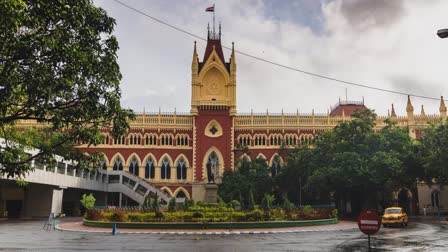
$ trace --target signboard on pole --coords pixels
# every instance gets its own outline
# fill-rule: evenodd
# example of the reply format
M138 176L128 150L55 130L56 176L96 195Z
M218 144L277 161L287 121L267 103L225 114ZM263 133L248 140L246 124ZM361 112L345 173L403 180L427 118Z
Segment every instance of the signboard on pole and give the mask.
M366 210L360 213L358 220L358 226L359 228L364 234L369 235L376 234L374 233L378 232L381 226L381 216L380 216L374 211L370 210Z

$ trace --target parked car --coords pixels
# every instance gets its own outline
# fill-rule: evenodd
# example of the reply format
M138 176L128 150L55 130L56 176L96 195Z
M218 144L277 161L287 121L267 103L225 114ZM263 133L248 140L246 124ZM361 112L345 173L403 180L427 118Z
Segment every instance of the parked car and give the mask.
M385 209L384 214L382 217L382 221L383 227L386 227L394 225L403 227L407 226L408 222L408 218L407 214L403 211L403 208L399 207L391 207Z

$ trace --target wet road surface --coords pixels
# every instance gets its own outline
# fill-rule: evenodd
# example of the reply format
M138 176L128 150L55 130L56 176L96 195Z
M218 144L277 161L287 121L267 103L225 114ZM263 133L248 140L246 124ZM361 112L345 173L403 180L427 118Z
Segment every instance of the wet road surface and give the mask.
M116 236L105 234L53 231L45 231L41 229L45 221L8 221L0 223L0 251L20 251L24 250L33 251L185 251L211 251L215 252L224 251L367 251L367 237L356 230L351 230L335 232L310 232L283 234L237 235L167 235L145 234L120 234ZM377 235L372 236L373 251L448 251L448 225L428 219L411 220L407 228L382 228Z

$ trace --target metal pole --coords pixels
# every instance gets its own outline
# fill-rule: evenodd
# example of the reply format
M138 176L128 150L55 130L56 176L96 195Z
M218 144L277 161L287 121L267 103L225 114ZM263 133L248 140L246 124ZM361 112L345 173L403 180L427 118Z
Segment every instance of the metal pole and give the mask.
M370 252L371 250L371 244L370 239L370 235L368 235L368 251Z
M215 34L215 3L213 6L213 34Z

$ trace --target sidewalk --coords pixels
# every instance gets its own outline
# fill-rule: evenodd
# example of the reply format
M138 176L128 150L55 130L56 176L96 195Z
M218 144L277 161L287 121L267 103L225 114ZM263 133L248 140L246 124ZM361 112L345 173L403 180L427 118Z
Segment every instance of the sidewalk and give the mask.
M201 234L242 234L264 234L287 233L312 232L335 231L349 230L358 228L357 223L348 221L340 221L338 224L315 226L294 227L282 228L258 229L257 228L251 229L199 229L140 229L118 228L117 231L118 234L192 234L196 235ZM56 225L56 230L67 231L97 233L112 233L112 229L108 228L94 227L84 226L81 220L74 222L67 222Z

